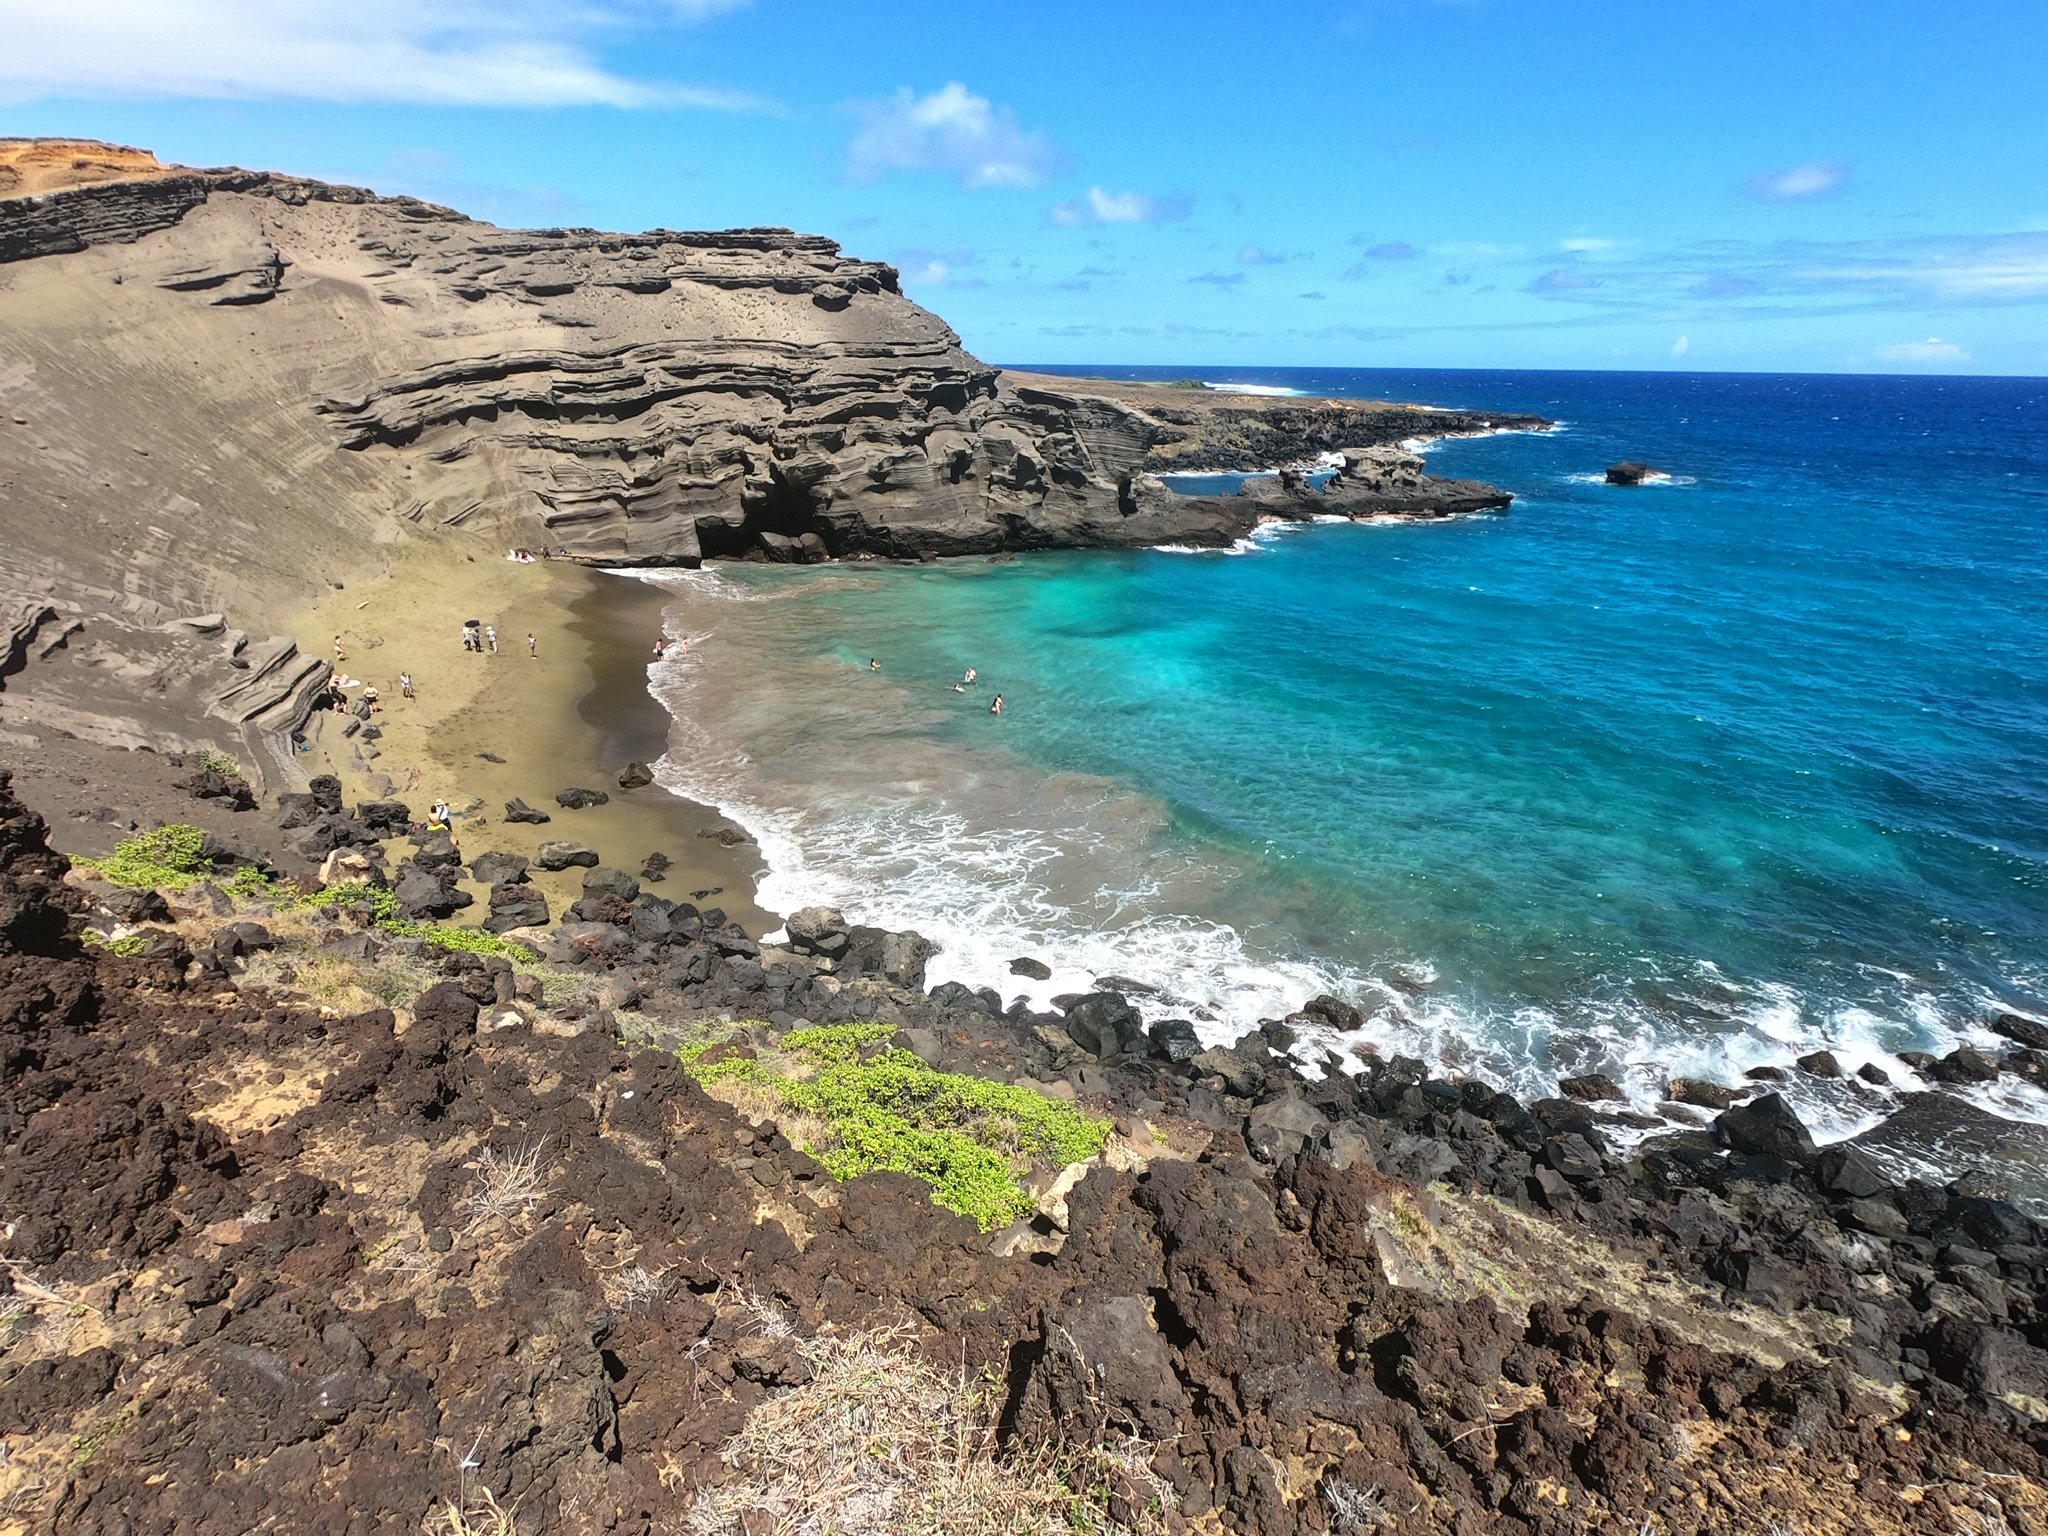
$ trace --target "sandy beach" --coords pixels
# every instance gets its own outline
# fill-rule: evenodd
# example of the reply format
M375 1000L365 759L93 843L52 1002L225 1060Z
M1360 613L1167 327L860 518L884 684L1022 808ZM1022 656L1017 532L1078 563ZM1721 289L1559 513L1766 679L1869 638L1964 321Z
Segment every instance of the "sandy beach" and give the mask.
M379 690L381 738L367 748L342 735L343 717L316 715L299 763L306 773L335 772L351 801L388 795L406 801L418 819L437 798L450 802L456 838L466 858L497 849L531 857L542 842L573 839L597 851L605 865L635 872L657 850L673 861L659 893L723 911L755 934L778 926L780 919L754 906L759 851L730 821L654 785L622 791L617 775L630 761L655 762L666 748L668 716L646 691L645 666L662 622L663 593L652 586L567 562L509 562L501 549L454 550L398 553L385 575L359 578L298 618L291 630L306 653L334 658L334 637L342 639L339 672ZM557 918L581 893L581 870L553 874L531 872ZM468 653L461 644L463 621L471 617L498 629L497 654ZM554 793L571 785L603 790L611 803L578 811L557 806ZM546 825L506 822L503 807L514 796L553 817ZM485 916L487 889L471 883L478 902L455 920L474 925ZM414 677L415 698L401 697L400 673Z

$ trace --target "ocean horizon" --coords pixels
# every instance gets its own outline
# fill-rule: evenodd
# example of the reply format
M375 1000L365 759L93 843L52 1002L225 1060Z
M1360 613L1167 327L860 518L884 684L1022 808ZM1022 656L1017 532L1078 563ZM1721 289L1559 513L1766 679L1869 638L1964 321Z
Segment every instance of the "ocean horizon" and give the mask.
M1923 1080L1900 1054L1984 1041L1994 1011L2048 1006L2048 633L2032 614L2048 573L2048 381L2009 378L1045 366L1035 371L1544 414L1557 429L1433 443L1431 472L1488 480L1516 494L1509 514L1439 523L1270 527L1235 551L1079 551L913 567L719 565L660 577L690 650L650 667L651 687L676 717L661 781L734 816L761 841L764 907L837 904L856 920L921 931L942 945L930 974L1044 1002L1110 973L1141 984L1148 1017L1186 1017L1218 1044L1329 991L1365 1011L1365 1028L1325 1043L1408 1055L1533 1096L1575 1073L1606 1072L1652 1114L1674 1075L1721 1079L1829 1049L1845 1076L1794 1075L1787 1089L1823 1140L1864 1130ZM2048 1121L2048 1098L2009 1077L1973 1096L2007 1117ZM1626 457L1661 472L1641 488L1605 485L1605 466ZM1044 984L1008 972L1026 954L1053 968Z

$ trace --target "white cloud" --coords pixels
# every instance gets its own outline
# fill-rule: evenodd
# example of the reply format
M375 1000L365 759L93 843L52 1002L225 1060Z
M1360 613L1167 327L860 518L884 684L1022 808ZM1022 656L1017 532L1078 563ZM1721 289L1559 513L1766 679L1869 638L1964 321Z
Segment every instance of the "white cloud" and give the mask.
M1931 337L1923 341L1902 343L1878 348L1876 353L1882 360L1924 365L1961 363L1969 361L1970 353L1958 344Z
M1159 197L1133 192L1110 192L1100 186L1092 186L1084 199L1063 201L1053 206L1049 215L1055 224L1071 227L1099 224L1167 222L1186 218L1192 209L1192 199L1185 197Z
M744 4L746 0L589 0L578 6L541 0L354 0L52 0L0 0L0 100L60 96L124 96L377 102L469 106L693 106L740 110L764 105L743 93L627 78L604 67L591 51L596 40L628 28L699 21Z
M1594 254L1614 249L1619 243L1613 240L1595 237L1574 237L1560 241L1560 249L1568 253L1581 254Z
M1846 188L1851 169L1845 164L1834 161L1815 161L1785 169L1761 174L1750 180L1749 189L1752 196L1771 201L1804 201L1836 196Z
M1240 266L1269 266L1285 264L1296 259L1291 253L1273 251L1257 245L1246 245L1239 250L1236 260Z
M1682 357L1688 353L1691 345L1689 335L1681 335L1672 343L1671 352L1672 357Z
M847 171L854 180L867 181L894 170L940 170L957 176L964 187L1020 187L1042 181L1057 165L1060 153L1042 134L1021 128L1014 114L973 93L956 81L922 97L905 87L889 100L860 107L861 125L848 150Z

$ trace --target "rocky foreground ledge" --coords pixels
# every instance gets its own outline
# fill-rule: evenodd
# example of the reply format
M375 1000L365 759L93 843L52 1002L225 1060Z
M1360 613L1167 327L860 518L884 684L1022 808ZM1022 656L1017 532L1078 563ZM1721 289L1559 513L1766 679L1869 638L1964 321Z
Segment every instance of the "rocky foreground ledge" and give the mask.
M1399 1061L1303 1068L1319 1026L1346 1023L1330 999L1221 1051L1101 990L1036 1016L988 991L922 985L927 944L807 911L770 945L597 861L565 921L469 936L400 914L453 884L461 849L390 804L344 808L325 783L286 809L301 844L330 844L325 895L289 890L218 841L158 842L167 890L137 853L71 872L0 775L0 1267L10 1294L0 1349L0 1517L22 1530L254 1530L288 1506L298 1530L760 1531L823 1500L881 1501L860 1530L896 1530L934 1486L967 1500L940 1529L1060 1530L1070 1514L1108 1530L1261 1532L1982 1532L2043 1530L2048 1242L2035 1222L1993 1193L1891 1181L1854 1149L1819 1150L1775 1097L1729 1109L1712 1131L1619 1156L1583 1104L1515 1099ZM1050 1158L1010 1143L1012 1196L953 1215L957 1168L839 1178L864 1120L887 1121L886 1082L1093 1128ZM788 1062L830 1048L871 1098L852 1105L773 1097ZM522 872L496 855L490 909L512 914Z

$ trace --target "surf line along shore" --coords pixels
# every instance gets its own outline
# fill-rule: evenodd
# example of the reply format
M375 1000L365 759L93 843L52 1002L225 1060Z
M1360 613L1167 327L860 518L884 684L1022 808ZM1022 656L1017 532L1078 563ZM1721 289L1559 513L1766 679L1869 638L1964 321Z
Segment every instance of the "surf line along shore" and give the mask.
M338 674L378 689L377 739L346 736L343 716L315 713L298 767L339 776L350 800L395 797L416 808L446 800L464 858L498 850L532 859L541 843L567 839L587 845L609 866L636 871L657 851L671 861L661 889L669 898L721 909L753 934L780 922L755 904L761 857L744 832L717 812L653 784L622 789L618 776L631 762L653 764L666 749L670 717L646 688L649 639L662 625L665 596L658 587L571 562L512 562L496 549L467 553L459 544L397 555L384 573L357 580L293 620L292 631L303 649L342 635L348 659ZM535 866L529 876L558 914L582 895L579 867L551 874ZM469 616L497 627L501 643L496 656L465 651L460 631ZM453 921L474 926L487 914L488 886L465 878L461 887L478 899ZM584 809L566 809L553 798L566 787L600 790L610 799ZM504 804L516 798L551 816L546 825L508 822ZM415 698L401 698L400 675L412 676ZM535 636L536 657L527 656L527 634Z

